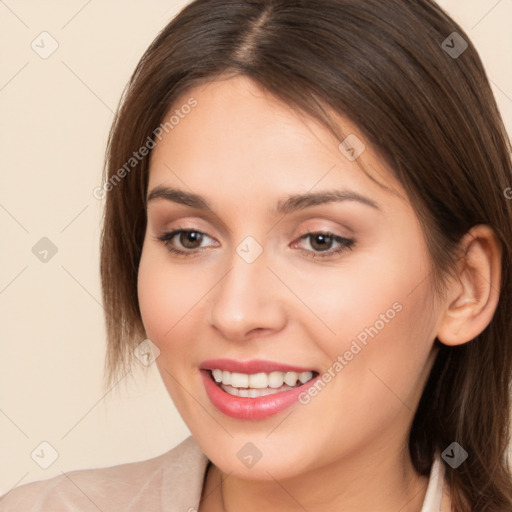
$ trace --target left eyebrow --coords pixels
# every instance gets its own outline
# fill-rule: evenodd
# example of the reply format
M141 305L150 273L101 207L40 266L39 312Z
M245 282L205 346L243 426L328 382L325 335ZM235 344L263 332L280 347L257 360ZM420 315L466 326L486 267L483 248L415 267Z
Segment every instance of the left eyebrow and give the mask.
M349 201L355 201L371 207L380 211L380 207L375 201L360 194L354 191L346 190L331 190L314 193L309 193L297 195L293 195L284 200L278 202L275 212L282 214L286 214L314 206L326 203Z
M346 190L330 190L321 192L293 195L278 202L274 213L284 215L310 207L326 203L349 201L355 201L371 207L380 211L380 207L375 201L360 194L354 191ZM147 203L161 199L181 204L201 210L207 211L214 214L213 209L206 199L197 194L173 188L166 187L161 185L156 187L148 194Z

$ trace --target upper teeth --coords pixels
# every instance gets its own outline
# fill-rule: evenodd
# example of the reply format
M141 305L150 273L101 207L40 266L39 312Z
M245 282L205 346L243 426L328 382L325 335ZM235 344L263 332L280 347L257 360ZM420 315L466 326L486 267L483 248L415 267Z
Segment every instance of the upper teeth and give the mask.
M268 373L245 374L243 373L230 372L225 370L213 369L212 373L216 382L232 386L238 388L253 388L260 389L268 387L273 388L278 388L285 384L289 386L295 386L298 380L303 384L312 379L313 375L312 371L298 373L296 372L282 372L276 371Z

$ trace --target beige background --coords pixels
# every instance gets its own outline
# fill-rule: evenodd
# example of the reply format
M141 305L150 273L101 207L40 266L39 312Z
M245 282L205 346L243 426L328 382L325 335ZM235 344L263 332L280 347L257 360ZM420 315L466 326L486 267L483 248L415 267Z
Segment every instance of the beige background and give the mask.
M154 365L146 375L136 367L132 381L125 380L105 395L101 388L105 340L99 280L99 242L102 202L95 199L91 191L101 183L101 167L106 138L121 91L147 45L186 1L121 1L77 0L64 2L0 0L0 130L1 150L0 227L1 233L0 298L2 352L0 370L0 495L16 485L47 478L71 469L106 466L153 457L169 449L187 436L189 432L177 413ZM440 2L466 30L481 54L508 129L512 134L512 0L444 0ZM45 60L31 48L32 41L41 46L39 35L45 30L58 42L58 50ZM49 237L58 252L44 264L31 251L40 238ZM39 444L46 440L58 453L58 458L45 470L36 463L50 462L51 449ZM52 47L47 35L45 50Z

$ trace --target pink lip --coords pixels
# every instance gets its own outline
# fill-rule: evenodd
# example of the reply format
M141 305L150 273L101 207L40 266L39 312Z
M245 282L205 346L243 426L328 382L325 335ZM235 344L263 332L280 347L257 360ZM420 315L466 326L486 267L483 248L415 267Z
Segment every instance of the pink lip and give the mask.
M298 373L302 372L315 371L310 368L307 368L269 361L261 360L240 361L228 359L214 359L203 361L200 366L200 370L207 370L219 369L234 372L250 374L262 372L267 373L274 371L289 372L293 371Z
M320 375L319 374L305 384L289 390L269 395L256 398L250 398L233 396L226 392L215 382L209 369L202 369L200 371L205 387L206 392L213 405L220 411L228 416L239 419L254 420L264 419L279 413L298 401L300 394L307 392L308 388L315 384ZM301 369L297 371L307 371ZM246 371L242 373L252 373Z

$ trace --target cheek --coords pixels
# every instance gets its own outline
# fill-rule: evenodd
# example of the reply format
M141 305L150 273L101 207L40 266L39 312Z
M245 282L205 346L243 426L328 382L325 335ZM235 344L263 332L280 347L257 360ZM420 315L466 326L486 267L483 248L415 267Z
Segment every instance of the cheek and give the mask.
M148 337L163 351L166 344L172 340L179 341L179 337L175 336L175 332L179 330L181 324L186 322L186 316L192 311L200 296L197 281L191 280L188 274L175 269L171 270L168 262L162 252L151 248L144 247L138 271L138 297L141 314Z
M387 245L382 243L382 247L364 248L357 253L351 254L337 267L312 267L300 270L288 270L288 280L290 286L312 313L305 316L309 321L311 336L325 340L325 345L333 350L344 349L346 344L358 336L362 340L370 336L368 330L381 333L388 332L400 325L402 330L409 324L417 326L418 319L422 319L426 290L423 286L426 282L425 278L428 274L428 267L421 244L409 244L406 248L397 242L390 241ZM281 272L287 271L284 267Z
M341 397L350 397L357 389L358 400L345 398L356 415L361 404L378 408L389 402L397 401L394 393L407 402L411 402L422 382L435 335L435 320L433 311L430 307L430 290L428 286L428 262L421 243L404 245L391 243L377 251L369 251L352 265L349 261L336 272L331 268L323 272L317 272L313 283L310 277L297 277L295 289L315 315L307 315L308 320L304 322L311 337L327 356L325 369L341 376L333 387ZM315 292L307 294L314 283Z
M331 446L334 451L345 449L345 439L351 439L355 444L364 443L373 436L378 437L383 430L395 428L397 433L403 430L411 419L422 391L429 368L429 357L432 347L430 324L432 319L427 316L424 301L426 289L422 284L414 293L407 296L410 289L404 289L403 293L383 293L357 305L349 300L343 300L337 311L338 316L325 319L335 328L336 335L322 334L326 329L318 330L316 335L317 345L327 357L325 365L322 369L326 388L318 393L318 398L311 396L310 404L305 407L301 420L304 426L314 431L319 420L327 431L334 433Z
M142 254L138 274L138 297L141 314L147 336L160 350L160 355L155 361L165 386L172 400L185 419L197 412L179 383L189 382L195 378L196 367L190 351L190 328L197 310L199 299L204 293L199 288L200 281L195 279L186 272L180 272L176 266L171 269L166 257L153 248L145 247Z

